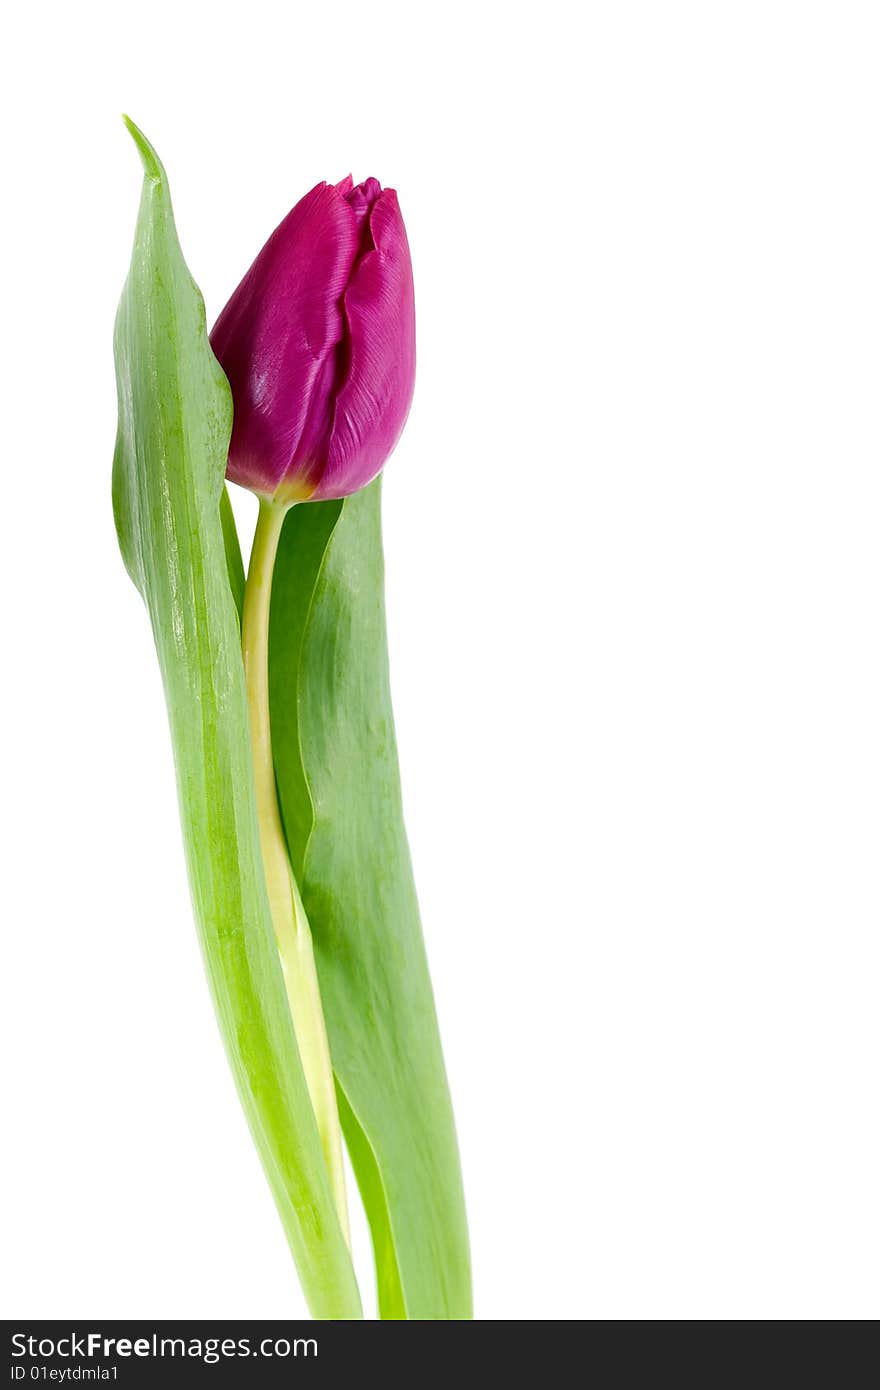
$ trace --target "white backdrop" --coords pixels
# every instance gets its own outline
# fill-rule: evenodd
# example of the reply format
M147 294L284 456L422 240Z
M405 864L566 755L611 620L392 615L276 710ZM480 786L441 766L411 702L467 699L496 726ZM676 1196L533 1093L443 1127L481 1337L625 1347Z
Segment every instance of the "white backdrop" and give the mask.
M116 411L110 338L140 197L140 163L118 116L127 109L157 146L170 174L182 246L213 318L271 228L316 180L373 174L399 190L416 271L420 374L410 423L387 471L385 503L391 659L407 815L460 1134L480 1319L857 1318L877 1316L880 757L878 474L880 347L879 47L877 7L853 3L351 4L98 4L20 6L7 26L1 93L4 138L3 309L4 824L2 1029L8 1117L2 1180L6 1316L276 1317L305 1313L292 1264L226 1071L191 922L162 695L145 615L117 554L108 490ZM357 1251L369 1290L369 1258L362 1224Z

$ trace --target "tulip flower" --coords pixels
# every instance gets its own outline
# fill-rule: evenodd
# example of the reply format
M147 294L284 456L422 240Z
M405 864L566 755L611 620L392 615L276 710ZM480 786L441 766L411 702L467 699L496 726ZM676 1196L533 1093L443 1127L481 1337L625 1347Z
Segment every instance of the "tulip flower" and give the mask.
M209 346L202 299L181 255L165 171L147 139L129 122L145 171L134 249L114 332L120 416L113 471L114 512L124 564L148 607L167 699L194 910L219 1021L234 1076L312 1311L320 1319L359 1319L363 1311L350 1250L343 1130L374 1244L379 1315L385 1320L470 1319L472 1312L467 1230L455 1134L401 807L385 634L379 479L371 487L402 431L414 386L414 311L410 258L396 195L373 180L313 188L275 231L222 312ZM223 472L258 493L259 505L246 582Z
M340 1122L309 926L289 859L277 796L269 714L268 637L273 570L286 513L297 502L341 499L363 488L376 477L399 438L411 403L415 369L414 297L409 248L396 194L372 177L355 187L350 176L334 186L322 182L301 199L273 233L221 313L210 343L229 381L233 399L233 422L226 476L260 495L260 507L244 595L242 635L260 835L270 905L299 1047L340 1221L348 1234Z
M411 402L415 367L414 298L409 248L396 194L372 177L354 187L349 176L336 186L320 183L299 201L270 237L220 315L210 342L230 382L235 410L227 473L231 480L279 503L344 497L362 488L378 474L401 434Z

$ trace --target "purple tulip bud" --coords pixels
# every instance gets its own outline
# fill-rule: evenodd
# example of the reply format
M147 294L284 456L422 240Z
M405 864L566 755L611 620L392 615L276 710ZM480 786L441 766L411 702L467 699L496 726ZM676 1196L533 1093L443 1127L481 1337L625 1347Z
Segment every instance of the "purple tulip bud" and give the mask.
M291 211L268 240L222 312L211 334L211 344L230 382L235 406L227 477L264 496L293 501L344 497L365 486L378 474L401 434L412 398L415 367L414 296L409 248L396 194L371 178L354 187L350 176L337 185L318 184Z

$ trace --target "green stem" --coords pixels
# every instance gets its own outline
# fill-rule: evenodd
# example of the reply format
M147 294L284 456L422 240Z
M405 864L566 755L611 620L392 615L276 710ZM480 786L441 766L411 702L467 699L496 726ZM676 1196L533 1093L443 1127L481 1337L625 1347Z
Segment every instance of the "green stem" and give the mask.
M350 1243L340 1125L330 1055L315 964L310 928L290 863L279 809L272 749L269 706L268 669L269 618L273 570L284 519L290 504L261 500L245 590L242 623L242 639L260 838L269 901L297 1042L328 1171L331 1188L342 1229Z

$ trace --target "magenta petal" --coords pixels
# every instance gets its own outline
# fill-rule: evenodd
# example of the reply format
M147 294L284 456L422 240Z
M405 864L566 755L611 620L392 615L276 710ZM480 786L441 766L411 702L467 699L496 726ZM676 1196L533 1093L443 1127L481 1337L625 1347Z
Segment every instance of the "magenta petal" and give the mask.
M234 415L227 476L252 490L272 495L283 480L294 491L309 492L313 480L311 458L291 469L316 386L332 373L331 360L343 335L342 299L358 250L357 218L337 189L320 183L295 206L268 240L219 317L211 335L211 345L229 379L233 394Z
M381 191L370 211L369 227L375 249L368 250L357 263L344 297L345 341L348 351L347 370L336 397L334 418L324 470L314 494L315 500L349 495L375 478L397 441L405 423L413 393L415 366L415 320L413 281L407 237L394 190Z

